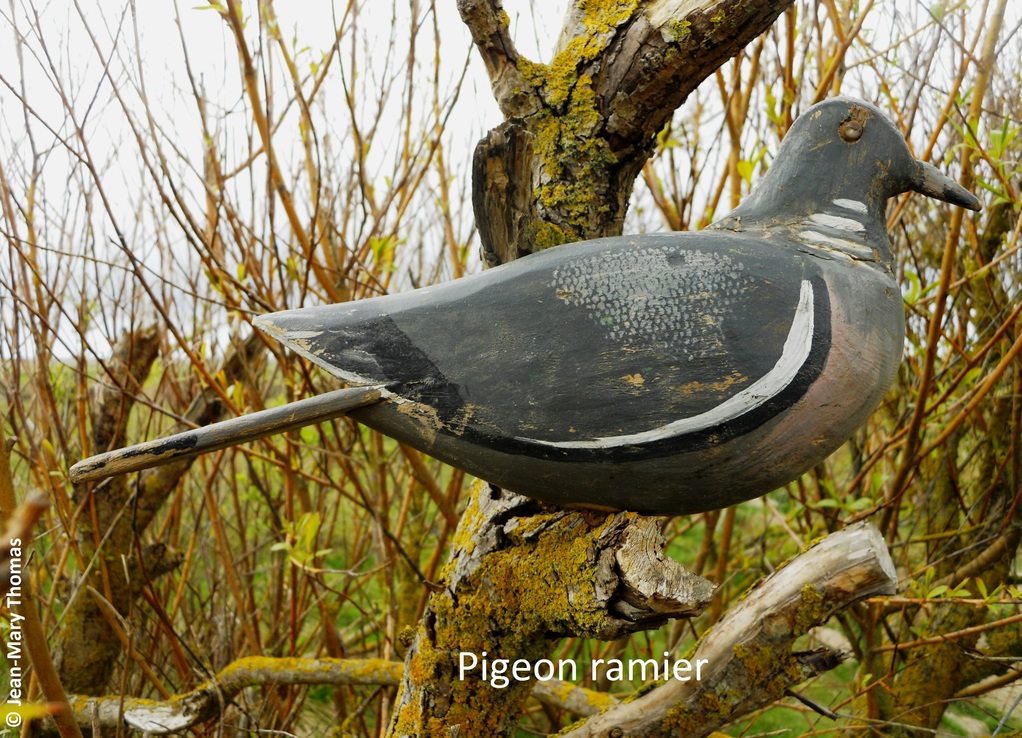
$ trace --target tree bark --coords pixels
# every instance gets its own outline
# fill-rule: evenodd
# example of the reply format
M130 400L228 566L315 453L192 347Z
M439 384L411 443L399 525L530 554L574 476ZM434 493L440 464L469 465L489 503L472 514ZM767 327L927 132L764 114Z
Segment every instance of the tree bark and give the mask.
M792 4L790 0L700 0L635 0L613 4L571 2L554 58L548 65L534 62L517 53L500 0L459 0L458 6L489 71L493 92L506 120L477 144L473 166L473 202L484 259L491 266L538 250L583 239L620 235L634 181L656 146L656 136L699 83L771 25L778 15Z
M634 700L615 707L575 729L562 734L563 738L596 738L609 735L627 735L636 738L660 738L666 736L703 737L739 717L781 698L790 687L838 665L844 656L824 649L805 653L792 652L796 639L857 601L876 595L896 593L898 577L882 536L872 525L860 523L836 532L792 560L763 581L733 607L701 641L690 661L706 660L707 669L701 681L672 680Z
M127 729L143 731L148 735L175 735L215 717L224 718L232 700L249 687L309 684L395 686L399 684L404 670L402 662L374 659L244 657L230 664L210 679L189 692L161 700L116 695L99 697L71 696L67 699L68 714L83 731L96 728L113 733ZM532 695L540 703L583 716L596 714L617 702L612 696L553 679L535 684ZM55 734L55 717L42 722L41 734Z
M480 674L483 658L533 662L546 657L559 639L570 635L615 639L639 630L658 627L670 618L695 615L710 601L713 586L663 555L658 520L629 513L577 513L545 508L533 500L482 483L461 520L450 561L443 572L441 589L434 592L408 653L391 736L448 736L456 725L460 736L513 736L525 702L534 687L531 679L513 680L503 688Z
M111 480L98 489L93 486L76 485L71 496L77 510L82 510L75 532L84 569L93 569L92 575L77 583L77 595L68 605L54 645L54 659L67 692L96 695L104 692L121 650L119 642L96 603L85 591L88 584L95 586L118 611L126 615L134 595L122 561L134 561L131 500L133 492L122 476ZM130 412L143 383L157 357L162 336L156 328L146 327L125 335L116 346L106 366L108 383L95 385L90 392L90 413L93 448L106 450L123 444Z

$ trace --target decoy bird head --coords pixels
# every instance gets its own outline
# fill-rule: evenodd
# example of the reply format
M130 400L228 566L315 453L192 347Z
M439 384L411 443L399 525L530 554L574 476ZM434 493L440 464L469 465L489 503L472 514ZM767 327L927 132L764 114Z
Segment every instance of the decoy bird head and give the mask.
M794 121L766 175L737 209L714 225L719 228L790 226L795 235L822 243L849 241L849 246L838 248L857 259L884 261L890 258L885 216L887 199L910 190L973 210L981 209L977 198L931 165L914 159L902 134L879 109L861 100L839 97L815 105ZM855 244L879 251L877 259L857 255Z

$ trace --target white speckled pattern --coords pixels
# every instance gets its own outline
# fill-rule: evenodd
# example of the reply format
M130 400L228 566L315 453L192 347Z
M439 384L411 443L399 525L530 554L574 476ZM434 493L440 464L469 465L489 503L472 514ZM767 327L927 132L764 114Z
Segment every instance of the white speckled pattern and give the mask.
M753 281L740 262L722 254L710 254L697 251L682 253L661 247L639 249L595 255L559 266L553 273L551 285L564 302L584 308L592 321L604 328L608 337L614 341L641 340L679 346L689 361L721 354L724 350L721 334L721 321L736 317L730 306L740 292L752 286Z

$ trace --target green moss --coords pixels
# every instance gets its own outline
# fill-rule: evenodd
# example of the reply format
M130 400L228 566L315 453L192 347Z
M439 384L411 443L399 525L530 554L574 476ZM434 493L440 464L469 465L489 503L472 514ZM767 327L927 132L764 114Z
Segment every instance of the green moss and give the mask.
M751 649L742 644L738 644L733 647L732 652L746 672L745 683L750 684L761 684L771 673L776 668L775 655L768 649Z
M719 695L715 692L709 691L701 695L699 699L699 705L703 714L706 718L717 719L725 718L731 714L732 710L731 703L733 699Z
M709 721L722 722L731 714L732 709L726 697L722 697L713 691L708 691L699 695L697 705L693 707L679 705L669 710L665 716L664 725L672 735L689 735L695 733Z
M664 717L662 726L674 735L690 735L695 733L702 720L693 714L692 710L686 706L677 704L668 710Z

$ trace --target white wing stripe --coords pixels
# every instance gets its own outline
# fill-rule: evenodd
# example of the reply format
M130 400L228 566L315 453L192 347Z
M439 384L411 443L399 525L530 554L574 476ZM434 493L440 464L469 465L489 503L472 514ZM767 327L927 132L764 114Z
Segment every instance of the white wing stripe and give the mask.
M872 248L860 243L843 238L831 236L814 231L808 230L799 232L798 236L807 242L837 249L855 257L861 257L868 260L873 260L877 257Z
M795 378L811 352L814 326L813 286L807 279L801 282L799 300L793 321L778 360L771 370L754 383L708 411L675 421L655 429L638 433L588 440L553 442L534 439L520 439L551 447L570 449L599 449L646 443L675 437L708 429L734 419L762 405L785 389Z

